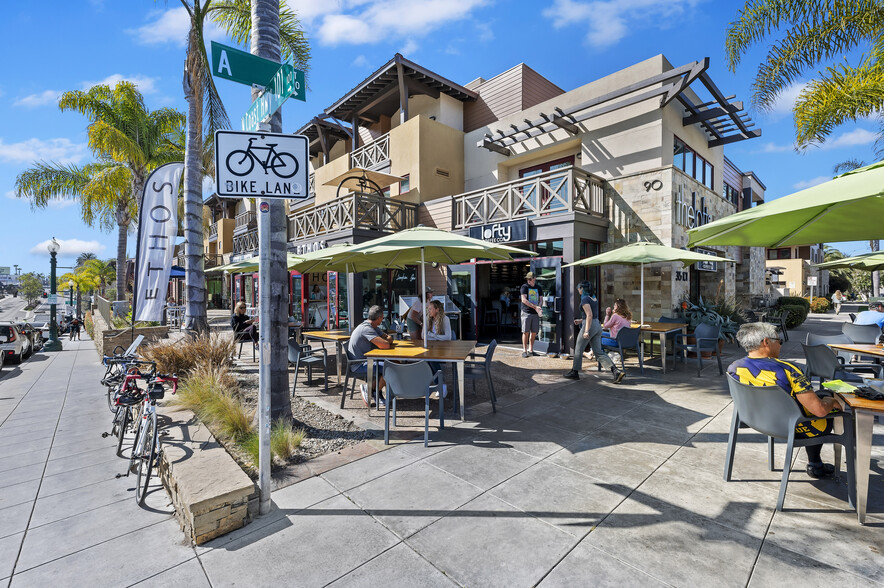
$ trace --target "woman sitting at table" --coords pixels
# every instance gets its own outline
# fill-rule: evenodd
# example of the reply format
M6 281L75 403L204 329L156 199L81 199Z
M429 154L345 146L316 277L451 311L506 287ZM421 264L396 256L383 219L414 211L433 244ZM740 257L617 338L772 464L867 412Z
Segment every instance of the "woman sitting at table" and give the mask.
M631 326L632 315L625 300L619 298L615 300L613 311L611 307L606 308L606 314L603 328L609 330L609 335L603 335L601 341L603 346L610 346L617 347L618 345L616 338L618 332L622 328Z
M235 308L234 314L231 319L231 326L234 332L235 340L247 339L252 341L256 347L258 340L257 325L257 319L250 318L246 313L247 308L245 302L239 302Z
M428 308L429 321L427 335L427 340L434 341L445 341L452 340L453 336L453 331L450 323L450 319L444 314L444 307L441 301L435 300L430 300Z

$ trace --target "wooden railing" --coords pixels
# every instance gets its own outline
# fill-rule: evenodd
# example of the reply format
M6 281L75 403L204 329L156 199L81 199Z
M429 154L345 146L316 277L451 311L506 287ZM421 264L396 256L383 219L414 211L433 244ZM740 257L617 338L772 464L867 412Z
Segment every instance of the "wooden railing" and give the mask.
M217 240L218 236L218 221L212 223L209 227L208 237L210 242Z
M372 141L357 149L351 153L351 167L356 167L366 169L370 169L390 159L389 153L390 141L389 132L378 137Z
M256 228L240 234L234 234L232 240L233 250L232 254L239 254L243 253L256 252L258 248L258 233Z
M539 217L568 212L580 212L604 218L608 217L604 188L604 180L578 168L569 167L496 185L455 196L455 227L459 228L524 218Z
M308 193L311 197L315 195L315 173L310 173L308 177Z
M351 193L337 200L289 215L288 223L288 237L290 241L296 241L342 230L356 228L384 232L394 232L417 226L417 204L400 201L374 194L365 194Z
M253 230L257 228L257 217L255 211L248 211L236 216L235 219L234 235L248 231Z

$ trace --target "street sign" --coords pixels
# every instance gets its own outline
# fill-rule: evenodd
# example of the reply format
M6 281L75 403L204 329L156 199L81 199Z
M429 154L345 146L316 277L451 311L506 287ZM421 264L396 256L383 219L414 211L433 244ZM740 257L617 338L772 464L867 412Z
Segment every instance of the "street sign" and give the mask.
M817 286L818 284L818 278L815 276L809 276L807 279L807 285L810 286Z
M255 85L264 86L275 74L280 67L279 63L212 41L211 45L212 61L212 75L250 86Z
M47 297L47 304L52 305L57 305L58 303L58 295L56 294L49 294Z
M0 266L0 275L6 275L6 276L10 275L10 267L6 266Z
M282 64L269 80L265 80L265 89L255 100L242 118L241 124L244 131L257 131L259 123L272 116L288 98L292 97L302 101L306 101L306 88L304 72L295 69L289 64Z
M304 199L309 196L307 179L308 157L308 139L304 136L262 132L258 133L221 130L215 132L216 189L218 196L265 198Z

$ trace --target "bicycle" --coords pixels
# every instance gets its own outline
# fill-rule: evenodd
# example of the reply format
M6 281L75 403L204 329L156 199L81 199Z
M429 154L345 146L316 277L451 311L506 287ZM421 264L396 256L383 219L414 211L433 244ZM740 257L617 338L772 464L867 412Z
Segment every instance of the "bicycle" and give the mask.
M141 401L144 395L143 391L138 387L137 380L151 380L156 372L156 364L152 362L139 361L139 363L150 365L150 370L147 374L143 373L136 367L128 367L118 388L114 389L114 399L115 411L111 431L103 433L102 438L113 434L117 439L117 455L122 457L123 442L127 431L131 429L137 419L137 406Z
M137 473L136 490L136 501L139 505L143 505L154 466L158 463L160 452L157 424L156 402L165 396L165 384L171 383L173 387L172 394L176 394L178 381L177 375L157 374L148 380L147 389L147 395L142 393L140 403L140 416L134 439L127 476L131 473Z
M235 150L229 153L226 163L228 169L234 176L245 176L252 172L256 161L263 169L266 175L269 170L273 170L274 174L282 178L291 178L299 171L299 165L295 156L287 152L277 152L275 148L277 144L267 144L263 146L253 146L254 136L248 140L248 146L246 150ZM260 150L267 151L267 156L263 160L254 152ZM234 157L239 157L238 162Z

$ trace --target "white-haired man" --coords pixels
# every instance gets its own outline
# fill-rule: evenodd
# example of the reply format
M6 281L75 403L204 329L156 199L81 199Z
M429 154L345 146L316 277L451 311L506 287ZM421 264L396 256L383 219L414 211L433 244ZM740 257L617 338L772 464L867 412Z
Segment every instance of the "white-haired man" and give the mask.
M817 420L803 423L796 426L796 438L811 438L831 432L832 421L824 418L839 407L832 397L819 397L801 370L791 363L779 359L781 343L774 325L767 323L747 323L742 326L736 336L739 343L747 353L747 357L733 362L728 368L728 374L739 382L755 386L778 386L792 396L800 406L804 415L808 417L821 417ZM821 445L805 446L808 462L806 470L808 475L814 478L830 477L834 472L834 467L821 461Z

